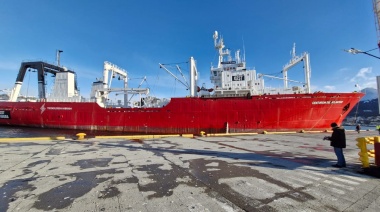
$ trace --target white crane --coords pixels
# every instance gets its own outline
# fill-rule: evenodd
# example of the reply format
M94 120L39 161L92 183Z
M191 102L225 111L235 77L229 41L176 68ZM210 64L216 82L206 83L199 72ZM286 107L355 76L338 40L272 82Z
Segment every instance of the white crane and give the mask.
M294 66L302 61L304 62L304 68L305 84L307 93L311 93L310 84L310 79L311 71L310 64L309 53L305 52L300 56L296 56L296 54L295 47L296 47L295 43L294 43L291 55L292 57L290 61L284 66L282 72L283 72L284 88L287 88L288 86L288 76L287 74L288 70Z
M127 71L107 61L104 62L103 79L103 89L99 90L104 92L104 96L103 94L104 99L108 99L108 94L112 92L123 92L124 96L124 107L128 107L129 100L128 97L128 93L137 94L146 94L146 96L149 92L149 89L145 88L128 88L128 76ZM112 79L116 77L120 80L124 80L124 88L111 88L112 80ZM146 80L146 78L143 79ZM111 76L110 78L108 77Z
M110 90L113 77L114 79L118 74L118 78L124 80L124 89L127 89L128 87L128 77L127 72L123 69L107 61L104 61L103 80L104 85L103 86L106 91L104 96L107 99L110 92ZM127 107L128 103L128 93L126 92L124 92L124 106ZM111 72L111 76L108 83L109 72Z

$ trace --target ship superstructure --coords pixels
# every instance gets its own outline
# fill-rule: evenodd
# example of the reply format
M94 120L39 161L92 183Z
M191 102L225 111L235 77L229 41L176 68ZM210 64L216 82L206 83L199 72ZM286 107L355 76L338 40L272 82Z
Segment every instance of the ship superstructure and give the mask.
M228 49L224 49L225 47L223 39L218 37L218 33L216 30L213 37L214 39L215 47L219 54L218 65L215 67L211 67L210 75L210 79L214 86L214 92L216 96L223 95L235 96L244 95L252 95L275 94L292 94L296 93L300 94L311 93L310 88L310 72L311 74L309 53L305 52L300 56L297 56L295 52L295 43L293 47L291 60L284 66L282 72L284 78L280 78L263 74L257 74L256 70L247 68L246 66L245 57L241 58L240 50L237 50L234 57L231 56L231 51ZM288 71L294 66L303 61L304 63L304 68L305 82L300 82L304 86L294 86L290 88L288 86L288 82L293 80L288 79ZM269 88L264 86L264 77L276 78L284 81L284 88Z

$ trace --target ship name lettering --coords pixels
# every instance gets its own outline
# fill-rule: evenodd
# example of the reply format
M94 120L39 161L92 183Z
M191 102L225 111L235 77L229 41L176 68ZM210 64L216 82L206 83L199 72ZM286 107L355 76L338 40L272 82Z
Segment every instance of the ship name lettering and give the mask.
M344 102L342 101L313 101L312 104L341 104Z
M72 108L68 107L47 107L47 109L52 110L72 110Z
M10 111L5 110L1 110L3 111L0 111L0 119L10 119L11 115L10 116Z

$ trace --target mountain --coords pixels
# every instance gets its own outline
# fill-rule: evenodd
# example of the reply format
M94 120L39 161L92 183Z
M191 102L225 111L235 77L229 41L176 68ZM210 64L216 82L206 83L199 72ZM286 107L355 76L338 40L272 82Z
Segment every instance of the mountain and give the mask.
M371 88L366 88L360 91L366 94L365 95L361 100L352 110L347 116L348 117L358 117L358 116L362 117L366 117L379 116L378 96L377 89Z
M365 93L365 95L361 100L361 101L365 101L374 99L378 99L378 94L377 89L371 88L365 88L360 91L363 93Z

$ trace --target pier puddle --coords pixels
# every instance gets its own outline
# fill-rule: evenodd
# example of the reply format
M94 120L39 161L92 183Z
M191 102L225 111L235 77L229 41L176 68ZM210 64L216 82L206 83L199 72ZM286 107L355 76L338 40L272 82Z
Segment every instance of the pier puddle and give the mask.
M32 191L36 189L37 188L29 184L30 181L33 181L37 178L29 178L27 179L22 179L12 180L5 183L3 185L0 189L1 198L0 199L0 211L7 211L9 206L9 203L17 200L19 197L15 195L17 192L22 191ZM28 197L22 197L24 199Z
M71 178L75 178L75 180L51 189L48 191L39 195L33 206L34 208L42 210L49 211L56 209L61 209L65 208L69 206L73 203L75 199L84 195L90 191L94 188L98 186L98 184L107 181L113 177L98 177L98 175L108 174L123 173L123 171L117 171L114 169L110 169L108 170L76 173L67 175L64 175ZM120 193L115 187L111 187L102 191L103 198L111 197Z
M45 163L49 164L51 161L52 160L39 160L41 161L32 162L34 163L30 163L26 166L29 168L33 167L37 165Z
M15 176L15 178L20 178L18 177L22 178L26 176L25 175L33 173L34 171L30 169L40 164L44 164L48 165L51 161L52 160L41 160L39 161L33 162L28 164L23 170L22 168L22 174Z
M91 148L91 149L82 150L78 151L68 151L65 153L70 154L75 154L73 155L77 154L91 152L95 152L99 150L95 148Z
M294 189L294 188L266 174L265 174L246 166L242 166L238 164L230 164L224 161L214 160L196 159L190 161L190 173L198 180L207 186L211 188L210 193L211 196L217 194L222 196L241 208L247 211L256 211L259 207L260 210L269 211L274 210L265 204L282 198L287 197L300 202L302 202L315 198L302 191L303 188ZM243 177L257 178L257 180L262 180L278 187L285 191L274 192L271 197L263 198L264 199L253 198L248 195L245 195L232 187L228 184L222 182L228 179L238 178Z
M114 197L120 194L121 193L116 187L110 186L112 187L108 187L103 190L101 190L99 196L98 194L98 198L100 198L104 199Z
M284 152L276 150L255 151L255 150L238 147L236 147L232 145L221 143L218 144L224 146L229 147L235 149L242 150L253 153L253 154L263 156L267 158L279 158L304 165L315 165L326 162L326 159L316 158L317 157L312 155L298 154L294 154L290 152ZM303 148L315 149L313 150L324 151L331 151L331 148L327 148L323 146L318 146L314 147L310 146L306 146ZM235 159L239 159L239 157L234 157ZM273 164L273 166L277 166L275 165Z
M94 159L91 159L79 160L75 163L70 165L76 166L80 166L81 169L85 169L99 167L107 167L112 159L113 158L98 158Z
M148 199L156 198L160 198L173 195L173 190L181 184L194 187L203 187L208 195L217 198L227 199L244 210L249 211L254 211L260 208L268 211L274 210L267 204L278 199L286 198L290 198L296 201L303 202L315 198L302 191L305 188L294 188L266 174L260 172L251 168L252 164L242 163L231 164L227 162L219 160L194 159L188 161L190 165L189 169L183 168L172 164L171 169L161 169L162 164L156 164L133 167L139 171L146 172L149 176L150 182L139 183L137 178L127 178L127 183L138 183L138 189L142 192L155 192L152 194L148 195ZM281 188L281 191L274 192L265 198L254 198L248 194L243 193L233 187L235 179L245 177L251 179L255 177L257 181L261 180L276 187Z
M60 149L53 149L55 148L51 149L45 154L48 155L60 155L62 150Z
M173 189L177 187L178 185L182 183L195 187L198 186L196 182L190 179L190 176L181 168L177 166L172 166L170 170L164 170L160 168L163 165L155 164L147 165L136 168L139 171L144 171L148 174L150 179L151 179L151 183L143 184L145 185L139 184L138 186L139 190L145 192L150 191L154 191L155 193L148 196L148 199L154 198L158 198L167 196L171 196L173 193Z

